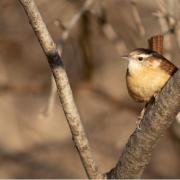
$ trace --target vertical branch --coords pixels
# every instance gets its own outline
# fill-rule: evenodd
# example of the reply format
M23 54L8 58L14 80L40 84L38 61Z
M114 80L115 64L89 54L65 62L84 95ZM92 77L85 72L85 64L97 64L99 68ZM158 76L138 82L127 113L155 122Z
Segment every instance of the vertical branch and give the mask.
M171 56L170 51L171 51L173 47L172 38L172 34L171 34L174 30L175 24L175 20L172 16L173 10L173 5L172 1L159 0L158 2L157 0L159 7L159 11L153 14L158 17L158 20L160 24L162 33L162 34L166 35L164 37L164 46L165 56L169 59L171 59Z
M108 40L112 42L115 47L117 51L120 55L127 53L127 49L126 45L123 41L118 35L111 24L108 22L107 13L105 7L105 1L102 1L100 4L100 12L98 13L97 14L100 26L101 26L103 34L105 35Z
M80 45L82 50L83 58L84 62L86 66L86 80L90 81L91 80L91 76L93 72L94 68L92 60L93 60L93 54L91 45L90 36L90 22L91 24L90 19L90 14L91 13L87 12L83 14L81 24L82 29L81 30Z
M66 26L62 25L58 20L55 21L55 25L59 27L62 26L64 30L61 36L60 43L58 43L58 49L61 54L62 54L63 48L65 43L69 37L71 31L78 22L85 12L90 8L91 8L92 4L93 4L94 0L86 0L80 9L72 18L68 23ZM56 96L57 90L54 80L53 76L51 76L51 85L50 94L48 100L48 102L44 110L42 115L49 117L53 111L53 110L55 103Z
M175 28L175 33L177 44L180 50L180 19L178 22L177 20L176 30Z
M178 0L177 0L174 2L175 6L174 12L176 20L176 21L175 25L176 24L175 29L174 33L175 32L176 41L179 49L180 49L180 12L179 14L180 6L180 1Z
M131 2L131 6L132 12L134 19L135 23L139 32L141 37L144 37L145 35L145 29L142 23L140 15L137 8L137 4L136 0L131 0L130 4Z
M28 17L34 31L41 45L43 50L46 55L53 74L55 79L56 85L58 90L58 94L65 114L68 123L70 128L75 145L78 151L83 164L87 174L89 178L103 178L103 177L98 171L98 169L93 158L88 141L86 136L85 131L81 122L80 117L75 104L72 93L67 76L66 72L64 68L62 60L59 54L55 44L51 37L35 3L34 0L19 0L23 7Z
M94 1L95 0L86 0L80 9L72 18L68 23L67 25L63 25L61 24L63 26L64 30L61 36L61 39L60 50L62 50L62 47L67 39L68 39L69 36L71 31L80 19L91 7ZM60 23L58 21L57 25L58 25L59 27Z

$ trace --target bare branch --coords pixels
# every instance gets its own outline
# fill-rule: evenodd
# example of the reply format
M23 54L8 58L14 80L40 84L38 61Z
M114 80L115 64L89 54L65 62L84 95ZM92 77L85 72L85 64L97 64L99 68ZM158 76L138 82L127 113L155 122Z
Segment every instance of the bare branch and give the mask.
M106 9L105 8L105 1L102 1L100 4L100 8L99 13L94 13L98 18L100 24L104 35L105 35L107 39L111 41L115 47L117 51L120 55L127 53L127 49L126 45L123 41L118 35L111 24L108 22Z
M175 30L176 22L177 24L175 17L173 16L174 8L174 0L173 2L171 1L160 0L158 1L157 2L160 10L154 13L155 16L157 17L161 27L162 34L165 35L164 38L164 45L165 57L168 57L166 58L171 59L171 56L170 51L171 51L173 47L172 38L172 32L176 31Z
M66 26L61 24L62 23L58 20L55 21L54 24L59 27L62 26L63 26L64 30L61 36L60 43L58 43L58 49L62 54L63 48L65 43L69 37L70 33L73 28L78 22L79 20L82 16L92 5L94 1L95 0L86 0L80 9L72 18L67 24ZM48 102L43 111L44 112L40 114L41 116L39 117L44 117L49 118L51 114L52 116L54 105L55 105L55 101L57 93L57 89L55 84L53 75L52 74L51 81L51 85L50 94L48 100Z
M137 8L137 4L136 0L131 0L130 4L131 3L132 12L134 19L136 25L141 37L144 37L145 35L145 29L142 23L142 22L139 12Z
M53 75L51 75L51 84L50 93L48 99L48 101L43 110L41 114L40 115L41 118L49 118L52 114L53 116L54 111L53 111L55 104L55 102L57 94L57 89L54 79Z
M180 50L180 19L177 23L175 31L176 40L179 48Z
M81 122L80 117L75 104L72 93L67 76L66 72L64 68L62 60L59 54L55 44L51 37L43 20L38 10L34 1L35 0L19 0L25 10L34 31L46 55L53 74L55 79L56 85L58 90L58 94L65 114L67 120L71 131L74 142L78 151L83 164L87 174L89 178L103 178L103 177L98 171L98 169L93 158L85 132L83 126Z
M173 133L176 137L177 138L180 140L180 111L176 117L176 121L173 123L172 127L172 131Z
M61 40L63 44L65 41L66 41L69 36L69 34L71 30L77 23L84 13L90 8L94 1L95 0L86 0L81 8L73 17L68 23L65 27L65 30L62 34Z
M162 90L153 103L148 105L147 110L143 119L140 124L140 128L137 128L134 132L130 137L122 154L115 168L113 168L110 172L106 173L108 178L140 178L146 166L149 162L151 158L152 151L155 147L159 140L170 126L175 118L179 110L180 106L180 70L178 70Z

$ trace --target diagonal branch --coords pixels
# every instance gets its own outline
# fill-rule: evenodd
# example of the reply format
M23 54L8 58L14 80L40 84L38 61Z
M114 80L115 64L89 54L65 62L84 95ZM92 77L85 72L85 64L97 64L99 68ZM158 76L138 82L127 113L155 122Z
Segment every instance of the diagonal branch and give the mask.
M81 17L85 14L85 12L89 10L89 9L92 5L94 1L95 0L86 0L80 9L73 17L68 23L66 26L64 26L65 29L63 33L62 34L60 42L61 41L60 49L62 50L62 47L64 43L68 38L70 33L73 28L77 23Z
M85 13L88 9L90 9L93 4L94 0L86 0L80 9L70 20L65 27L62 23L58 20L55 21L55 25L59 27L63 26L64 30L62 34L61 33L61 38L59 44L58 42L57 47L61 54L62 54L63 50L63 48L66 42L69 37L71 32L75 25L77 25L77 24L80 19ZM43 113L41 113L41 116L44 117L49 118L51 114L52 116L54 105L55 107L55 101L57 93L56 83L55 85L53 74L51 77L51 85L50 94L48 100L48 101L44 109Z
M103 177L98 171L98 169L93 158L87 138L82 124L80 118L80 117L75 104L72 93L67 76L66 72L64 68L62 60L59 54L55 44L51 37L43 20L38 10L34 1L35 0L19 0L25 11L28 17L34 31L46 55L54 77L58 91L58 93L63 109L71 131L74 142L78 151L83 164L87 174L89 178L103 178Z

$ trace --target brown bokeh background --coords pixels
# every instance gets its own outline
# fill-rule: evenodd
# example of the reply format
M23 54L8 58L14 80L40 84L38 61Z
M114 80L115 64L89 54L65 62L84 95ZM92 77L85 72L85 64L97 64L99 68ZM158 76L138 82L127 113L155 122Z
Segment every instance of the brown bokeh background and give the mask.
M1 0L0 3L0 178L85 178L86 176L75 148L72 141L71 134L62 110L58 97L56 98L55 103L49 115L43 113L47 106L51 85L51 73L45 56L29 24L24 11L17 0ZM111 41L103 34L101 26L94 12L98 11L100 0L95 2L84 23L83 16L70 32L70 35L64 46L62 55L78 109L82 118L93 153L101 171L104 172L109 171L116 163L129 137L136 127L136 123L137 117L143 106L133 101L129 96L126 89L125 76L127 66L127 62L121 61L120 56L138 47L147 47L147 39L156 34L162 33L162 29L157 17L152 14L159 10L158 4L158 0L137 0L137 6L145 31L145 36L141 36L134 20L130 1L122 0L106 0L106 13L108 22L117 34L119 38L126 48L119 52L115 47L115 43ZM143 175L144 178L180 178L180 142L173 133L171 128L161 140L153 153L151 162L147 167ZM55 42L59 44L64 29L56 25L56 21L66 24L79 10L85 0L36 0L39 9ZM166 49L165 44L165 52L178 67L180 63L179 58L179 49L176 36L172 33L169 33L164 36L171 39L171 47ZM89 59L85 53L84 44L86 45L89 53ZM176 4L176 0L169 0ZM82 30L86 28L86 33Z

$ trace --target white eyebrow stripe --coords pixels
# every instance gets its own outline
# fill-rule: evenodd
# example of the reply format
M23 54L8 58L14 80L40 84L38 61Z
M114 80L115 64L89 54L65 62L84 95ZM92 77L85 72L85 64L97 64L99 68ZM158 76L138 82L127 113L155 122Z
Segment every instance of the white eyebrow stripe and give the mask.
M138 55L138 57L141 57L146 58L151 56L151 54L140 54L142 55Z

